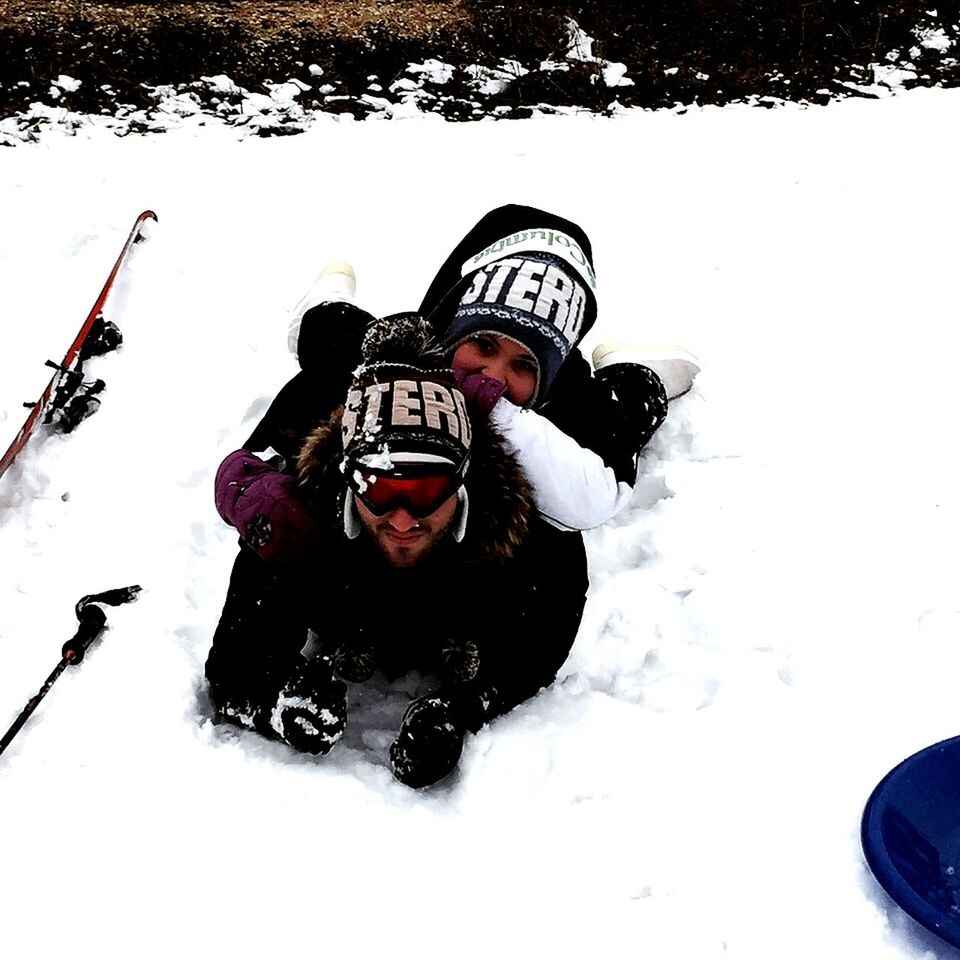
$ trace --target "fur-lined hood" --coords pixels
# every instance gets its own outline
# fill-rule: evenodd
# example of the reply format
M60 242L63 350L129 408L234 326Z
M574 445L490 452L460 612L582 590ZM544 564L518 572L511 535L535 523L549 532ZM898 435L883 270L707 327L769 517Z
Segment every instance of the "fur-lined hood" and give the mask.
M508 562L526 538L533 510L531 488L516 459L507 449L505 441L486 416L471 413L472 432L471 461L465 482L469 500L466 534L460 546L466 561ZM341 532L343 528L343 507L346 484L341 468L343 457L341 422L344 410L340 407L319 427L306 438L297 459L297 477L300 490L316 503L320 511L334 511Z

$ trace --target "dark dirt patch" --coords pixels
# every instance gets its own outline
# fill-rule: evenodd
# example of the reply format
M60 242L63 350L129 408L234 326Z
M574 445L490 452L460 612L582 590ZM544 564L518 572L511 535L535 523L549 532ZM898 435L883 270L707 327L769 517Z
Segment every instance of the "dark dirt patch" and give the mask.
M663 0L594 0L578 3L567 0L534 0L518 6L490 0L474 0L473 7L502 25L500 52L526 62L550 45L543 32L552 15L570 16L595 39L594 53L606 60L625 63L635 86L615 90L619 102L653 108L684 103L724 103L756 97L820 102L849 92L845 85L872 81L871 63L909 64L916 77L904 85L956 85L960 80L956 47L950 56L918 42L918 31L942 29L955 40L960 32L960 1L927 4L909 0ZM530 16L530 8L537 8L538 16Z
M931 4L877 0L598 0L580 3L563 0L365 0L359 4L326 0L204 0L192 3L86 2L79 0L0 0L0 117L20 111L35 101L58 102L78 111L112 113L120 106L147 107L158 84L188 84L202 77L224 74L249 91L263 90L265 83L297 78L309 83L300 104L334 110L369 91L373 76L383 97L408 64L433 57L458 67L516 60L519 77L499 92L482 92L461 73L427 107L464 120L488 114L521 116L540 103L606 110L612 102L649 107L696 103L723 103L751 98L779 98L820 102L852 92L849 85L869 83L874 77L873 63L909 66L905 85L956 85L960 80L956 51L922 43L926 31L941 31L949 41L960 35L960 0ZM543 60L565 60L570 17L595 39L595 56L624 64L632 85L607 87L595 63L567 62L565 70L541 70ZM76 91L51 94L50 87L63 74L82 82ZM323 94L308 69L313 63L323 70Z

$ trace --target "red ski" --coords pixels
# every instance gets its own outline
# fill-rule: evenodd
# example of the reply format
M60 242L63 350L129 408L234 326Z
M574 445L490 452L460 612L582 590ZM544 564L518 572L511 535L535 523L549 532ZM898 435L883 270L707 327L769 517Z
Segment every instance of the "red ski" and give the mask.
M52 401L60 395L62 387L65 394L73 395L74 389L66 389L67 384L82 382L78 369L83 359L82 352L89 334L96 324L103 325L102 311L117 276L135 242L140 238L143 225L148 219L157 220L156 213L147 209L138 216L122 249L101 291L87 317L59 365L48 362L56 370L37 403L28 404L31 408L26 420L10 446L0 459L0 478L29 440L38 421L50 410ZM87 393L95 393L102 389L102 383L98 381L99 385Z

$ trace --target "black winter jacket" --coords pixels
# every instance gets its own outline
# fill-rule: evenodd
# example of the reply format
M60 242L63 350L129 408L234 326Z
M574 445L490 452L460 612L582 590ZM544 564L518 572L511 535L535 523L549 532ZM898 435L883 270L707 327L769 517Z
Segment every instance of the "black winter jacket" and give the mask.
M439 686L472 703L473 727L525 700L554 679L577 634L587 589L586 561L581 535L556 531L534 513L523 474L489 423L475 417L471 468L466 481L470 502L466 538L458 544L449 535L412 570L389 567L367 534L349 541L342 528L343 481L338 413L308 437L297 463L300 489L313 514L325 523L314 551L293 568L266 563L245 547L236 561L226 602L205 669L217 712L267 733L270 707L299 657L311 629L319 640L321 654L338 662L358 654L372 654L379 669L393 678L413 669L435 677Z

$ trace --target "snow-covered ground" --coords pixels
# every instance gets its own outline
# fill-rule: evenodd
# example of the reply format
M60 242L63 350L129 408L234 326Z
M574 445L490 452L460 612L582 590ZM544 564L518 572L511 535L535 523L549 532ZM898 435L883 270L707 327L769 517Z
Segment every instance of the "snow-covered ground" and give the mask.
M0 433L12 435L47 376L41 361L61 355L93 300L136 213L151 206L161 219L134 257L108 313L125 330L125 348L90 365L108 384L101 411L72 434L33 446L0 482L0 731L42 682L75 626L73 603L83 594L137 582L145 587L138 604L107 611L111 627L80 668L68 670L0 762L0 922L4 956L206 957L304 956L758 958L958 956L893 908L863 866L858 839L860 809L878 778L910 752L958 732L956 681L960 667L960 469L956 452L955 349L960 91L921 90L878 102L851 100L822 108L732 108L450 125L434 117L361 123L325 118L300 137L244 140L213 124L123 140L93 128L0 152L0 266L4 343L0 358ZM703 356L704 372L649 448L635 502L614 522L587 535L593 586L579 638L558 684L469 740L457 780L416 793L392 781L376 719L324 761L209 723L201 671L236 548L212 506L212 473L296 368L286 349L287 314L326 261L355 263L361 303L377 314L413 307L449 246L487 209L508 200L546 206L582 223L595 243L601 317L586 346L608 339L683 343Z

